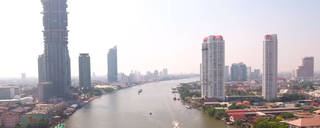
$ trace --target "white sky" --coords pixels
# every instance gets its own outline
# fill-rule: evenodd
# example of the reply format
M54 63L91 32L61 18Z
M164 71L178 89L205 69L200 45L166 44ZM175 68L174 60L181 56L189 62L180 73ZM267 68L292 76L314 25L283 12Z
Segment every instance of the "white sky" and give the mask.
M304 3L298 0L263 0L259 1L251 0L223 0L219 1L215 0L89 0L68 0L69 20L69 47L73 77L78 75L78 55L82 52L87 52L91 55L92 71L99 75L107 75L107 55L108 49L118 45L118 71L128 73L132 70L138 70L144 73L149 70L161 69L167 67L170 73L199 73L199 66L201 59L201 44L204 37L210 34L222 34L226 42L226 64L242 62L254 68L262 68L262 44L263 36L268 33L277 33L279 40L279 71L291 71L301 64L301 59L305 56L315 56L316 64L316 70L320 70L320 38L320 7L320 1L310 0ZM1 0L0 5L0 77L19 77L23 71L29 76L37 76L37 56L43 53L42 16L42 6L40 0Z

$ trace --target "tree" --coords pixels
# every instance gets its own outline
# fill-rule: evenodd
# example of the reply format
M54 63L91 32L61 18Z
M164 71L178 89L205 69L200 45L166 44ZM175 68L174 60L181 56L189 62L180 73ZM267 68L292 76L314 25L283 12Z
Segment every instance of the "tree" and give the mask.
M282 122L278 122L280 121L275 118L269 117L265 117L267 118L261 118L257 119L257 121L253 124L253 128L287 128L288 126L288 125Z
M298 103L294 105L296 106L294 107L301 107L302 105Z
M234 123L237 128L239 128L243 127L243 121L241 120L235 120L235 123Z
M290 119L295 117L292 113L284 112L286 113L281 113L279 116L284 119Z
M276 120L281 121L282 121L282 117L280 116L278 116L277 115Z
M230 105L228 109L230 110L235 109L241 109L250 108L250 106L246 105L236 105L234 102L231 106Z
M216 110L214 116L216 119L221 119L227 116L227 112L226 114L225 110Z

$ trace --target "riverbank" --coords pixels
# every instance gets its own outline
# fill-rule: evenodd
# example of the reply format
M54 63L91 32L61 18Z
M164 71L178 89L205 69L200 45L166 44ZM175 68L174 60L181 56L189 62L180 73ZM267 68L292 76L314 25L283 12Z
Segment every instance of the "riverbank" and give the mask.
M201 98L201 85L200 81L194 81L196 82L184 83L180 83L178 87L175 89L177 89L181 99L182 99L182 102L186 102L188 105L189 106L202 112L217 120L225 122L225 121L229 119L227 114L225 110L227 109L226 106L219 107L219 109L208 106L203 106L203 98ZM171 90L175 90L174 88Z

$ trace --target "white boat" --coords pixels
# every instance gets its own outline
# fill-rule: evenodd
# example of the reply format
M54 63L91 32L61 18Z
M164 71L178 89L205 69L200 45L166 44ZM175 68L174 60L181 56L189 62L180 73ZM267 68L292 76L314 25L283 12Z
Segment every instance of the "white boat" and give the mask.
M179 122L175 121L172 122L173 128L180 128L180 127L179 124L180 126Z

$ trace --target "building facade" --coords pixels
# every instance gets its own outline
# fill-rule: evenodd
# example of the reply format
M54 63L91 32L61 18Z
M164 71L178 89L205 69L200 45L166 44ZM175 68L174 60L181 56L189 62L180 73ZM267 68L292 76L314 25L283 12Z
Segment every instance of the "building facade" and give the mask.
M222 36L220 35L211 35L205 38L204 38L202 46L202 54L201 75L201 89L202 97L207 98L216 98L222 100L226 99L225 98L224 80L225 62L225 41L224 41Z
M297 79L305 81L312 81L314 76L314 57L305 57L304 59L303 57L302 64L302 65L298 67L297 72L296 70L296 75Z
M91 86L91 70L90 61L90 57L88 53L82 53L81 55L80 53L79 60L79 86L82 88L90 88Z
M231 69L231 81L247 81L247 69L246 65L242 63L237 63L239 64L232 64Z
M0 86L0 100L7 99L20 98L21 91L20 87L16 86Z
M113 83L118 81L118 73L117 58L117 48L115 45L115 47L110 49L108 53L108 81L109 83Z
M262 92L264 99L269 100L271 100L277 98L277 85L278 57L278 42L276 33L271 35L265 35L265 39L263 42L263 68L262 87Z
M69 90L71 85L70 62L69 52L67 47L68 43L68 33L67 26L68 22L67 17L67 5L66 0L42 0L43 10L42 15L43 13L43 23L44 29L43 33L44 37L44 53L39 56L38 60L39 78L39 82L48 82L52 83L41 90L39 90L45 92L42 100L47 100L53 98L67 98L71 92Z

